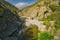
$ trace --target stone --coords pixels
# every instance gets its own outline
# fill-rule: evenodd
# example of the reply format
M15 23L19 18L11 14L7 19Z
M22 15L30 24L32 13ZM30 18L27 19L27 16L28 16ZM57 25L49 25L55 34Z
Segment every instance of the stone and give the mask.
M24 24L24 20L22 21L23 18L19 18L21 17L17 14L17 11L16 13L17 10L18 9L4 0L0 0L0 10L2 8L3 9L3 13L1 17L0 15L0 38L4 39L5 40L15 40L15 39L18 35L19 30L20 32L19 28L22 28L23 30L23 26L20 26ZM8 6L7 7L7 5L8 5ZM12 7L9 7L10 6ZM20 23L17 23L18 22ZM17 39L16 38L16 40L17 40ZM16 10L15 10L15 9L16 9Z
M8 37L3 39L1 40L18 40L18 38L16 37Z

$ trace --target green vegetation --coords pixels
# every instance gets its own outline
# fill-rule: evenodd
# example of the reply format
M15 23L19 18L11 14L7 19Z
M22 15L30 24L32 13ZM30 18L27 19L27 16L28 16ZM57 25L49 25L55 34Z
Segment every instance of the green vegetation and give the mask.
M1 8L0 8L0 15L1 17L3 13L3 9Z
M51 4L50 7L52 11L51 15L46 18L43 19L45 26L46 24L48 28L49 26L49 22L51 21L55 21L55 27L54 25L55 29L54 30L52 29L53 30L49 33L51 33L55 34L59 29L60 31L60 5ZM46 32L43 32L38 35L40 35L38 39L39 40L52 40L54 36L55 35L52 35ZM52 31L53 31L53 32L52 33Z
M56 24L55 26L58 31L60 28L60 11L55 11L54 14L55 12L54 16L55 14Z
M31 26L31 27L26 30L23 34L23 38L25 39L22 40L37 40L38 38L38 27L34 25Z
M35 34L35 31L36 29L34 28L34 26L33 27L29 29L29 31L28 31L28 35L30 35L29 33L32 33L31 31L33 30L33 34L32 35L35 35L38 34L38 40L53 40L54 39L54 36L57 30L60 30L60 5L56 5L56 4L54 4L54 2L50 0L49 0L48 1L46 0L44 1L45 4L43 6L47 6L48 8L47 9L49 8L52 11L50 13L52 14L47 16L47 18L44 17L44 18L40 20L41 21L41 20L44 21L44 23L46 25L46 27L49 30L49 27L51 27L51 29L48 34L48 32L41 32L39 34L37 33ZM35 5L36 5L36 7L39 7L40 8L40 7L43 3L41 5L39 4L40 2L37 4L34 5L35 8ZM50 23L50 21L54 21L55 23L53 27L50 25L54 23ZM30 37L27 37L28 38L28 40L30 39L30 40L32 40ZM32 29L32 28L34 28L34 29ZM35 36L34 37L35 38ZM54 0L55 1L55 0ZM56 2L57 3L57 2ZM32 7L32 6L31 6ZM28 10L28 9L27 9ZM40 10L40 9L39 9ZM33 37L32 37L33 38ZM37 40L37 39L36 39Z
M49 32L39 32L38 27L36 25L32 25L29 27L25 27L29 29L23 30L25 31L21 34L23 34L22 37L23 39L21 40L38 40L36 39L41 40L53 40L54 36L55 35L53 35L55 31L60 29L60 5L50 4L49 3L51 2L46 0L44 6L47 5L45 6L49 5L49 6L52 11L51 15L46 18L41 19L40 21L43 20L45 25L46 25L47 29L51 26L49 25L50 21L56 21L55 24L56 22L55 28L54 30L52 26L51 29L52 27L51 32L47 33ZM18 9L12 5L7 2L3 1L1 1L0 4L2 7L6 8L12 12L14 13L18 11ZM7 16L3 16L5 17L0 18L1 20L0 21L4 20L3 21L3 22L7 22L6 21ZM2 16L4 10L1 8L0 9L0 16ZM36 4L36 7L39 7L40 8L41 5L40 4ZM25 12L30 8L28 6L27 9ZM32 4L31 8L33 6ZM39 9L39 10L40 10L41 9ZM21 9L21 11L22 11L22 10ZM22 14L23 16L23 13ZM39 33L39 34L38 35L38 33ZM35 4L34 4L34 5L35 5Z
M60 5L51 4L50 7L54 13L55 10L56 11L60 11Z
M55 26L56 30L59 30L60 28L60 22L58 21L56 21L56 25Z
M58 5L50 5L51 9L52 9L54 14L53 13L53 17L56 22L55 28L58 30L60 29L60 5L56 6Z
M52 11L51 15L46 18L43 19L45 25L48 25L50 21L54 21L52 20L57 21L54 23L56 23L55 27L57 31L58 30L60 29L60 5L51 4L50 7Z
M41 32L40 34L39 32L38 39L39 40L51 40L55 37L49 33L45 32Z

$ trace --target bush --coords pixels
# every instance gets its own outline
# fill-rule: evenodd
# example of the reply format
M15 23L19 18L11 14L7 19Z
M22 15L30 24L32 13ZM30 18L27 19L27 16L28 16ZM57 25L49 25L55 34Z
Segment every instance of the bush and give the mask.
M52 10L53 11L57 11L55 10L60 11L60 5L56 6L58 5L52 4L51 3L50 7Z
M26 40L37 40L38 38L37 34L38 36L38 27L34 25L32 25L32 26L25 31L24 31L23 35L23 39Z
M55 26L56 30L59 30L60 28L60 11L55 11L54 14L54 20L56 20L56 25Z
M38 40L52 40L53 39L53 35L52 35L49 33L45 32L41 32L39 35L39 36Z

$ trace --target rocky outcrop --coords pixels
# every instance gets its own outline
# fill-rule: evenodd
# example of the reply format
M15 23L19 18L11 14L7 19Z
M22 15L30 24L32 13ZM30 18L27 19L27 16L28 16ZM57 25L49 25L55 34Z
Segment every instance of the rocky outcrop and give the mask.
M24 28L24 19L20 18L19 17L17 13L15 13L17 12L13 10L11 11L12 10L5 6L9 5L10 4L4 5L5 1L4 2L0 1L0 39L5 40L17 40L18 38L19 31ZM12 8L12 7L11 6L11 8ZM13 12L12 13L12 11L13 11Z
M31 26L31 25L35 25L38 26L39 31L40 30L40 33L42 30L44 31L46 30L48 33L51 33L54 36L56 32L55 32L57 30L57 28L60 29L60 23L59 20L60 20L60 17L59 14L60 14L60 3L59 2L60 2L60 0L40 0L36 3L32 5L21 10L20 12L18 12L18 15L19 15L24 18L27 19L26 24L27 27ZM59 36L58 39L60 40L59 38L60 38ZM41 24L41 22L44 22ZM40 22L40 21L42 21ZM37 21L38 21L38 22ZM39 25L39 26L38 25ZM48 40L48 39L47 39ZM57 39L56 40L57 40Z
M30 17L31 19L42 20L44 18L46 18L52 14L53 12L49 6L53 3L54 4L59 5L59 0L39 0L37 3L25 8L20 12L18 13L22 16Z

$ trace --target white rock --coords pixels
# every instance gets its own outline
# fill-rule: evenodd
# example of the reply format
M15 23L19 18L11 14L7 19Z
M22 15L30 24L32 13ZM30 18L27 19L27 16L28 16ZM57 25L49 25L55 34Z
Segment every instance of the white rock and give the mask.
M32 25L36 25L39 29L41 31L45 31L46 29L46 25L43 24L43 21L33 20L26 20L25 25L29 27Z

